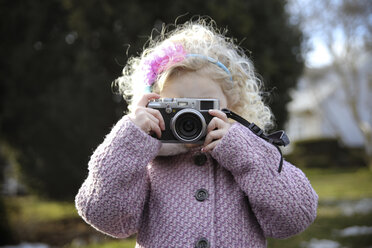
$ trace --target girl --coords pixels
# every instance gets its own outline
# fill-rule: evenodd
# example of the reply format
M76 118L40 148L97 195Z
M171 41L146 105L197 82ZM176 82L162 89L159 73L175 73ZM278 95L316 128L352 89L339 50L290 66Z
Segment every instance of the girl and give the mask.
M76 197L76 207L84 220L100 231L117 238L124 238L137 233L137 247L266 247L266 237L287 238L305 230L316 218L317 196L306 177L299 169L284 160L282 173L277 170L281 156L276 147L255 135L243 125L230 122L223 111L216 109L208 111L213 117L208 126L204 144L165 144L148 134L155 134L159 139L165 129L164 119L158 110L146 107L149 101L160 98L210 98L219 100L221 109L226 107L266 130L272 125L272 114L260 97L260 82L255 75L252 63L232 41L218 33L206 20L179 25L174 31L167 34L163 33L158 41L150 41L149 46L140 57L130 59L117 82L125 98L130 101L130 114L122 117L93 154L89 163L89 174Z

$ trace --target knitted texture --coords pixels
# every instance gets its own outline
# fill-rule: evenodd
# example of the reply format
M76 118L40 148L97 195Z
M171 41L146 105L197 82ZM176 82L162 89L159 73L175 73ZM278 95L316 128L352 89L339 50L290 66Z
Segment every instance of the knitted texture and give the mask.
M297 168L284 160L282 173L277 172L280 159L279 153L275 147L253 134L250 130L239 124L234 124L215 149L201 159L200 148L192 149L187 153L166 157L156 157L161 146L160 142L146 134L131 122L128 117L123 117L106 137L104 141L95 151L89 163L89 174L76 196L76 207L84 220L100 231L117 238L124 238L138 232L136 247L209 247L197 242L201 239L211 247L266 247L266 237L287 238L304 230L315 220L318 197L304 174Z

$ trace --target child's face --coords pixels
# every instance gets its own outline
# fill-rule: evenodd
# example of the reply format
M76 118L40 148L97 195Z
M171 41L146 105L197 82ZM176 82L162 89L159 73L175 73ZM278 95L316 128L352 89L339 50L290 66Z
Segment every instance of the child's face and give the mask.
M227 108L227 99L218 83L217 83L207 76L197 72L186 72L179 76L175 76L171 78L164 84L164 89L160 92L160 96L164 98L199 98L220 99L220 108Z

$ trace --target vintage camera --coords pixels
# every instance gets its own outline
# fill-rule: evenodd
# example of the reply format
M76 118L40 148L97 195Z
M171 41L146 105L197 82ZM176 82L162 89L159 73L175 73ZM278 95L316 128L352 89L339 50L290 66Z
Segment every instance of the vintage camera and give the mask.
M207 130L207 126L213 117L208 112L209 109L219 109L219 99L204 99L182 98L163 98L161 99L157 99L149 102L147 107L159 110L165 122L165 131L163 131L160 140L164 143L192 143L201 144L204 142Z

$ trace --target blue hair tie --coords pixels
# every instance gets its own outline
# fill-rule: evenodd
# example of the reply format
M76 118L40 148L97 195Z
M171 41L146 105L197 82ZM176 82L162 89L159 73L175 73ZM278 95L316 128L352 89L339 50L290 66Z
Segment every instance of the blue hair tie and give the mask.
M216 65L222 69L230 76L230 80L233 81L232 75L231 73L225 65L219 61L211 57L199 54L187 54L186 57L194 57L201 58L207 60L212 63Z

